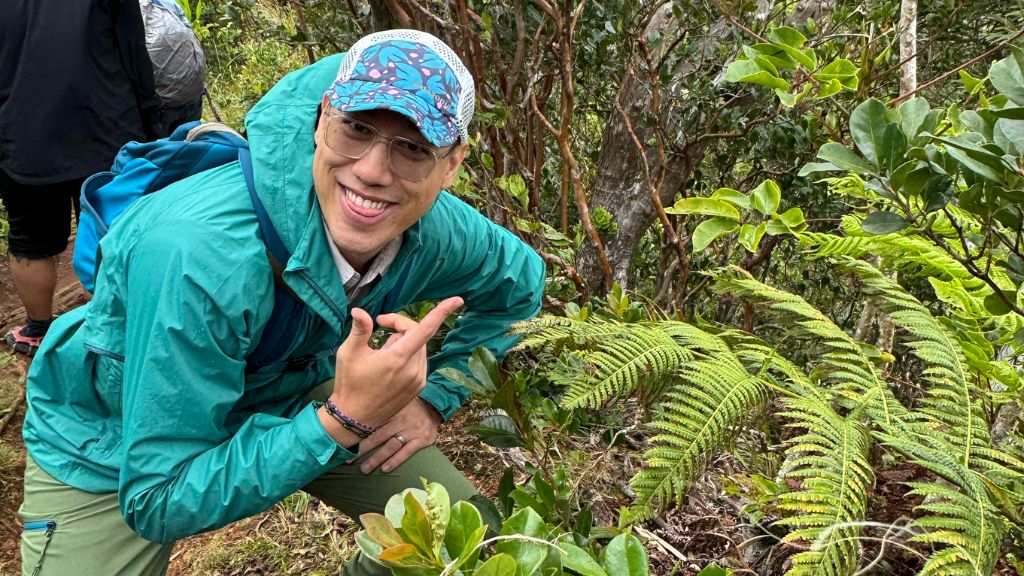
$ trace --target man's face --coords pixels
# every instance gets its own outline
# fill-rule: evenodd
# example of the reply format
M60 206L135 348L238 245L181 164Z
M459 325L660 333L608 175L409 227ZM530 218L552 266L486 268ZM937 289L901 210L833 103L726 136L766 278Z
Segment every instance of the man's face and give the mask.
M356 270L364 272L366 264L389 242L417 222L432 206L441 189L450 186L465 155L466 147L437 149L438 156L449 155L438 160L436 166L424 180L414 182L399 177L389 169L387 143L380 138L362 158L351 159L337 153L326 145L327 117L322 115L315 136L317 147L314 155L313 172L315 189L330 236L343 256ZM347 114L375 128L383 137L399 136L420 142L427 142L411 122L400 114L385 109ZM325 113L338 114L324 98L323 107Z

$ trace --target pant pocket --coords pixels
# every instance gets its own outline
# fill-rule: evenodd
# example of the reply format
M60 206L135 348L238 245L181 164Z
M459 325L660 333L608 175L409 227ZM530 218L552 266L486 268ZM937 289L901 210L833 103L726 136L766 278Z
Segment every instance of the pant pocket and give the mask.
M57 523L54 519L26 522L23 527L22 546L23 575L38 576L42 569L47 549L57 528ZM33 557L29 553L35 550L39 548L38 557L31 572L27 571Z

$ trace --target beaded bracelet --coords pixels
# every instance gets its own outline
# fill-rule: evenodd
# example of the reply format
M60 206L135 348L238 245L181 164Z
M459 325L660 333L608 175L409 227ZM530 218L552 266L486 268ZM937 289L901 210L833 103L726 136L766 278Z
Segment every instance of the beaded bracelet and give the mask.
M325 402L325 406L328 413L345 428L357 435L360 439L365 439L378 429L378 427L364 424L344 414L337 406L329 396Z

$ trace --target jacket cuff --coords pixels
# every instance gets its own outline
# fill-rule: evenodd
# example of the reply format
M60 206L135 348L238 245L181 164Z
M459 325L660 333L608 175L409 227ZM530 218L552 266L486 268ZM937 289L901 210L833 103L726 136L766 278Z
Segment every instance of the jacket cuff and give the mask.
M359 454L351 452L337 443L324 427L317 414L315 403L311 402L296 415L294 422L297 437L310 454L322 465L338 466L356 458Z

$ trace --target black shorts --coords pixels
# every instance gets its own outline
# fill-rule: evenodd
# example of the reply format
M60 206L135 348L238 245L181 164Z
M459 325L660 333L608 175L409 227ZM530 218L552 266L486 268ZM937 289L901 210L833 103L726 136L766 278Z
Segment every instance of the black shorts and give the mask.
M31 259L42 259L60 254L66 249L71 231L71 217L73 209L76 219L80 210L79 206L80 190L84 178L45 185L25 185L15 182L0 168L0 197L6 209L9 224L8 248L12 256Z

